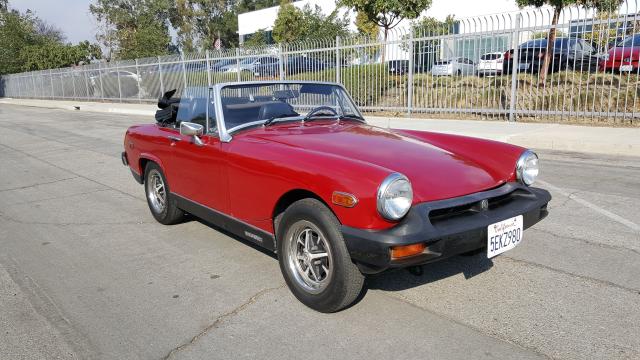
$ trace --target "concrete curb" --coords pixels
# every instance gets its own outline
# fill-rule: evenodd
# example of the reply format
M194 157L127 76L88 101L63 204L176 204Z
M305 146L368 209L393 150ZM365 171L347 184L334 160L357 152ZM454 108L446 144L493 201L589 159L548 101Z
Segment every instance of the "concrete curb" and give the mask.
M366 116L368 122L376 126L431 131L470 136L506 142L533 149L543 149L629 156L640 156L640 128L591 127L587 126L541 123L507 123L503 121L459 120L426 119L418 118L397 118L370 116ZM155 104L102 103L96 102L44 100L2 98L0 104L7 104L68 110L144 116L154 116L156 109Z

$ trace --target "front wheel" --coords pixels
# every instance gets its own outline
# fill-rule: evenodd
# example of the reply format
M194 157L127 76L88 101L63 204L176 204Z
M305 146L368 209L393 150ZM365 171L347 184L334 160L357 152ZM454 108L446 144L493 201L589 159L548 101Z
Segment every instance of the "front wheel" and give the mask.
M149 162L145 169L144 181L145 183L145 191L148 204L150 210L155 219L159 222L166 225L174 224L180 222L183 218L184 214L182 210L177 207L177 202L170 193L168 184L164 175L160 167L155 163Z
M294 203L287 209L278 225L277 234L278 257L281 271L289 288L296 298L307 306L315 310L326 313L338 311L352 304L361 292L364 284L364 276L358 269L351 259L339 228L339 222L333 213L323 204L319 201L314 199L303 199Z

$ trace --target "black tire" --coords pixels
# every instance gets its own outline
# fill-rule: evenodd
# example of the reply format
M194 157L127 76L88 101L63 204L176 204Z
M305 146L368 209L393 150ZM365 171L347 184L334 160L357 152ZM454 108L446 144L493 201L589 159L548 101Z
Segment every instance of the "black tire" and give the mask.
M144 184L146 197L149 208L154 218L159 222L165 225L169 225L178 223L182 221L185 213L177 207L177 201L172 195L166 178L160 167L155 162L150 162L145 166ZM157 205L154 205L153 197L151 188L153 179L156 175L160 177L164 186L165 200L164 205L160 211Z
M324 204L317 200L308 198L297 201L287 208L277 225L277 245L279 264L284 278L290 290L297 299L307 306L320 312L329 313L340 310L352 304L358 297L363 289L364 281L364 276L352 261L339 228L340 224L335 216ZM328 249L324 249L330 256L326 260L331 262L326 280L326 284L315 292L306 288L303 282L301 282L299 272L296 276L296 266L304 266L299 258L294 258L291 252L291 242L293 241L298 252L298 243L294 238L299 238L297 230L301 224L307 224L303 226L315 226L328 244Z

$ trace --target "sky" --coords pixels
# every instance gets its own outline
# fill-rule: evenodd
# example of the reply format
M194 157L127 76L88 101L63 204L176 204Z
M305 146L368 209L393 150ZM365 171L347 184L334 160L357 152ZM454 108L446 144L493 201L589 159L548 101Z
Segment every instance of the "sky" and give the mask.
M9 4L11 8L17 9L23 12L29 9L35 12L37 16L60 29L64 32L68 41L74 43L85 40L95 42L96 22L92 15L89 12L89 4L93 1L89 0L9 0Z

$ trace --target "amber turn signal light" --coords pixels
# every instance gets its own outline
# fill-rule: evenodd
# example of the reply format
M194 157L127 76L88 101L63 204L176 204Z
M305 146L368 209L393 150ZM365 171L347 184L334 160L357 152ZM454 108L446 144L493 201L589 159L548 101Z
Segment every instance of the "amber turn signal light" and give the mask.
M357 204L358 200L357 199L354 195L347 193L335 191L332 195L332 202L337 205L349 208L353 207Z
M403 246L399 246L391 247L391 259L395 259L408 257L420 254L425 250L426 246L424 243L415 244Z

